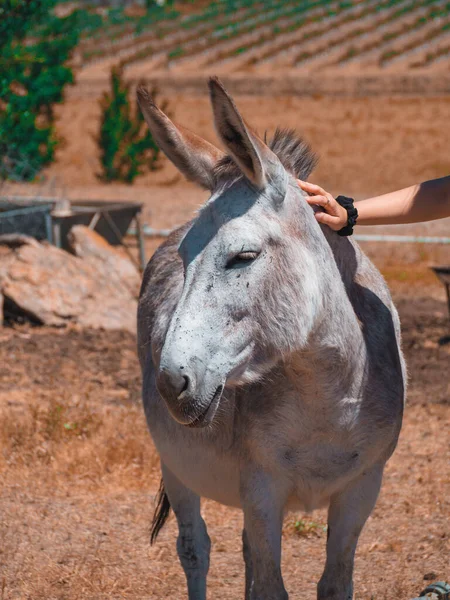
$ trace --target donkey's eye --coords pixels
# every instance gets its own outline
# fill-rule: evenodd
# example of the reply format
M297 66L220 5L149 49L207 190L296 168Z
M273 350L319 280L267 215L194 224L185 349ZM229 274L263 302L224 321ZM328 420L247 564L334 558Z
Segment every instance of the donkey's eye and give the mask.
M245 251L236 255L229 260L227 264L227 268L232 268L236 266L243 266L255 260L259 255L259 251Z
M259 253L260 252L254 251L245 251L247 252L242 252L235 257L238 261L250 261L254 260L258 257Z

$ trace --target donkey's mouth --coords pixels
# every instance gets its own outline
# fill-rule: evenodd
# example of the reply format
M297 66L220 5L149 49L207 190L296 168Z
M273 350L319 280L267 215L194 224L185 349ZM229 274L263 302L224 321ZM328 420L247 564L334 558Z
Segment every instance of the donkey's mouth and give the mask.
M217 411L218 406L221 398L224 387L223 385L219 385L216 390L205 410L199 415L191 422L185 425L188 427L195 428L201 428L205 427L211 423Z

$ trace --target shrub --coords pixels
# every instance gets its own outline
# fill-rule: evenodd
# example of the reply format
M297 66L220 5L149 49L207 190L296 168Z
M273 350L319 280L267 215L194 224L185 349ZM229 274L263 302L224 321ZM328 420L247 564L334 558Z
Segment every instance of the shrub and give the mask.
M55 135L53 105L62 100L64 85L74 82L71 69L64 64L78 41L77 16L76 12L64 18L59 18L52 12L57 0L4 0L0 6L0 177L32 179L35 173L53 160L57 140ZM7 167L20 158L20 162L28 161L33 167L25 175Z
M155 170L157 166L160 150L147 127L140 111L136 108L132 110L129 100L129 86L123 80L121 67L112 68L111 77L111 89L109 93L105 93L101 101L102 115L99 135L97 139L100 149L102 172L99 177L107 182L120 181L132 183L136 176L142 173L144 165L150 170ZM161 102L161 109L166 110L167 102ZM159 94L154 88L151 93L154 98Z
M182 48L178 46L179 47L177 47L169 52L168 54L168 58L171 59L175 59L180 57L183 56L184 52L183 48Z

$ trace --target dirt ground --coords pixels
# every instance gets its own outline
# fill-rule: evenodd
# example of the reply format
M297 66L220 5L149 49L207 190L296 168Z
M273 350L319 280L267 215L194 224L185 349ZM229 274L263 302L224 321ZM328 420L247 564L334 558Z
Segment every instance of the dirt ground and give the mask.
M65 330L22 326L0 330L0 540L0 597L5 600L133 598L137 600L185 597L184 578L175 553L176 528L173 516L154 547L149 546L149 528L159 476L158 458L146 429L140 403L140 378L133 336L120 332ZM450 346L438 346L438 339L449 332L445 303L428 298L397 298L403 325L404 346L410 373L409 400L399 446L387 467L381 497L362 535L356 557L356 600L412 599L425 585L424 578L449 579L448 558L450 551L450 386L448 377ZM313 600L324 559L326 514L322 511L311 514L290 514L286 517L283 538L283 569L291 599ZM212 554L208 597L229 600L243 597L243 564L240 552L241 513L206 500L202 506L212 541Z
M295 128L312 146L321 158L313 177L332 191L346 190L348 194L382 193L420 181L449 174L449 167L447 130L450 117L450 97L422 98L395 97L359 98L271 96L240 96L235 99L242 113L257 131L273 133L277 126ZM50 176L55 175L67 188L99 185L96 175L99 171L98 152L94 138L98 127L100 110L96 100L76 98L58 107L58 132L65 141L58 154L58 159L48 172ZM172 117L213 143L219 144L214 129L208 96L171 95L167 97L162 89L160 94L168 99ZM184 182L168 161L162 160L163 169L140 177L131 189L151 186L180 187L173 184Z

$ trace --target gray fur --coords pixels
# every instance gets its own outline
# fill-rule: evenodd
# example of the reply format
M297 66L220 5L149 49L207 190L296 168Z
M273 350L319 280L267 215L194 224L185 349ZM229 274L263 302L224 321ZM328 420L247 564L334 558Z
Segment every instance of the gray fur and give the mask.
M186 177L207 189L211 187L213 180L213 168L217 161L223 156L222 152L204 140L183 127L175 125L156 105L148 92L144 87L140 86L137 91L137 98L139 106L157 144L167 154L171 153L171 160Z
M138 346L143 375L143 399L148 425L161 458L164 484L179 525L178 551L187 577L189 600L205 600L210 541L200 514L199 498L204 496L228 505L241 507L244 513L244 554L246 566L246 600L287 600L280 567L282 522L286 510L330 507L326 566L318 587L318 600L351 600L354 555L359 534L376 501L385 464L396 445L402 419L405 388L405 369L401 352L398 317L385 282L355 242L318 225L294 178L296 165L310 163L307 152L292 163L283 162L283 147L302 147L280 133L271 150L248 129L222 85L214 79L211 94L217 129L231 156L214 165L206 178L214 192L195 219L173 234L156 252L145 271L138 311ZM169 159L179 151L168 148ZM223 169L232 162L240 168ZM217 172L223 178L217 188Z
M317 162L317 157L306 142L299 138L294 129L287 129L277 128L273 136L268 142L268 146L277 157L285 169L292 175L299 179L306 180L313 170ZM242 173L233 159L230 155L225 155L215 164L214 173L215 188L222 188L238 177L242 176Z

